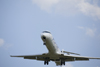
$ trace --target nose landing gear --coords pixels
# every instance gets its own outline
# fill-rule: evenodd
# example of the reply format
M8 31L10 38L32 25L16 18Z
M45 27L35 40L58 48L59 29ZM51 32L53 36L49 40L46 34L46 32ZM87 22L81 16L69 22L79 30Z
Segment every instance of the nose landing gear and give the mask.
M44 35L42 38L44 41L43 45L46 45L45 40L46 42L46 37Z
M43 45L46 45L46 43L43 43Z

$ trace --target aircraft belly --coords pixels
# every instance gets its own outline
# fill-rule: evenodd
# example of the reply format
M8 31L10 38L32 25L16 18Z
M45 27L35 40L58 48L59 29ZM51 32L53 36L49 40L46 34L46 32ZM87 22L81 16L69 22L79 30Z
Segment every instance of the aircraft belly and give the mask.
M46 41L46 46L49 51L49 53L56 53L56 50L52 41L49 37Z
M60 65L61 65L61 61L55 61L55 62L57 66Z

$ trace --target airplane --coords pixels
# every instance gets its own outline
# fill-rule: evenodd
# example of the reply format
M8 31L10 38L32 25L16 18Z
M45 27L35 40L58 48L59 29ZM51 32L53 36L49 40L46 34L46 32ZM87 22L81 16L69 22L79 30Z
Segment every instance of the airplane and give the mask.
M100 58L90 57L80 56L80 54L75 53L62 50L61 52L60 50L56 44L52 35L49 31L43 31L41 35L41 39L43 40L43 46L44 44L47 48L48 49L48 53L46 53L35 55L28 55L14 56L11 55L11 57L23 57L25 59L31 59L35 60L44 61L44 65L48 65L50 61L54 61L58 67L60 64L60 66L65 65L65 62L72 61L89 61L89 59L100 59ZM74 54L75 55L70 55L70 54ZM65 54L66 53L68 54Z

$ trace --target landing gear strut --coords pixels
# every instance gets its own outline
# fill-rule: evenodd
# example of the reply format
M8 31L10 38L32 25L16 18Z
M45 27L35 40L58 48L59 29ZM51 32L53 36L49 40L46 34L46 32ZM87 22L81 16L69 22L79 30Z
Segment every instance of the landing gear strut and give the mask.
M46 45L46 43L43 43L43 45Z
M50 63L48 61L44 61L44 65L48 64L47 65Z

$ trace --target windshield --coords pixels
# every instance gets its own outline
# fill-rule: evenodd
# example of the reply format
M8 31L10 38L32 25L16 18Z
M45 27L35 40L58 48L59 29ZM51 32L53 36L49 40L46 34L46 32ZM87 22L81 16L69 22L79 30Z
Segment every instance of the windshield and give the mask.
M51 33L48 31L43 31L43 33Z

